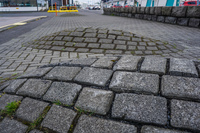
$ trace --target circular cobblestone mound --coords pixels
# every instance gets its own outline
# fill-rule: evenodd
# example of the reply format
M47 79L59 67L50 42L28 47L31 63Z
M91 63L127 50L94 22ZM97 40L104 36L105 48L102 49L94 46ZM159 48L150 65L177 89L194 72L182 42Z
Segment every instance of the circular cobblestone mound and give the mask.
M116 30L101 29L97 28L98 29L88 28L77 28L75 29L62 31L48 36L43 37L38 40L36 40L25 45L33 48L57 51L70 52L86 53L105 54L112 54L119 55L123 54L142 55L163 55L171 53L171 54L176 53L180 51L175 45L171 45L165 42L148 38L142 37L133 33Z
M167 59L165 58L148 56L144 57L129 55L120 57L115 56L111 57L92 58L71 60L65 62L46 65L35 70L24 74L20 77L9 84L0 86L0 110L6 110L6 104L16 101L22 101L15 112L12 120L4 113L0 119L0 129L1 133L6 133L18 131L23 133L31 131L40 133L45 132L50 132L99 133L105 132L114 133L160 133L164 132L171 133L187 133L192 132L196 133L200 132L200 79L199 74L200 62L194 62L190 60L174 58Z

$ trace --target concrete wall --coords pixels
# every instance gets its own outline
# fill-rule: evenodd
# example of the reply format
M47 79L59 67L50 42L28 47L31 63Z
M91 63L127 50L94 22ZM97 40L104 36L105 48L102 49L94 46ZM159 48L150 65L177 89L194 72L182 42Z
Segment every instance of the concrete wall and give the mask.
M195 27L200 28L200 6L182 6L180 7L139 7L121 8L104 8L104 14L107 15L112 15L117 16L134 18L139 19L143 19L151 21L156 21L164 23L175 24L185 26Z

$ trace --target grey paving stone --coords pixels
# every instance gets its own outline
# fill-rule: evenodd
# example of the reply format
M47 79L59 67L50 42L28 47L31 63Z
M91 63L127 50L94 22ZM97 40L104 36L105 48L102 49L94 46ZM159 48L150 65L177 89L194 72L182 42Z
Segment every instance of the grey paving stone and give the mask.
M94 67L107 68L111 69L113 65L113 63L119 58L115 57L105 57L98 59L98 60L90 66Z
M169 71L171 75L177 75L181 76L182 75L187 76L198 77L198 74L195 66L193 61L185 59L171 58L170 61L170 69Z
M85 39L86 38L76 37L72 40L75 42L83 42Z
M18 96L14 95L4 94L4 95L0 97L0 110L4 110L6 105L9 103L16 101L16 102L19 101L20 101L24 98L22 96Z
M47 67L45 68L39 68L34 70L30 72L27 72L21 76L19 77L22 78L38 78L43 76L47 73L53 68L51 67Z
M120 57L122 58L114 65L113 70L127 70L136 71L137 69L137 65L141 58L141 57L129 55L127 56Z
M117 31L111 30L107 33L109 34L118 35L122 35L122 32L121 31Z
M96 38L86 38L84 42L89 43L96 43L98 39Z
M73 37L69 37L67 36L63 38L64 41L68 41L68 42L72 41Z
M132 45L137 46L138 43L136 42L132 42L128 41L127 44L128 45Z
M146 50L146 47L144 46L137 46L137 49L140 50Z
M76 98L82 87L83 86L71 83L57 82L53 82L50 88L43 97L43 99L49 101L54 102L58 101L64 104L69 105L73 105L73 103Z
M111 88L111 90L118 92L139 92L148 93L157 94L159 90L159 76L154 74L134 73L136 72L124 72L119 71L115 72L111 81L109 88Z
M128 50L136 50L136 46L128 46Z
M174 98L174 97L179 98L186 98L200 100L200 89L197 88L200 88L200 79L198 78L190 78L184 77L172 76L166 75L162 77L161 91L162 95Z
M171 124L173 127L186 128L196 130L200 130L200 112L200 103L194 102L185 101L177 100L173 99L171 102Z
M111 39L116 39L116 35L108 35L108 38Z
M137 128L135 126L118 122L112 121L107 120L93 117L85 116L87 115L82 115L79 119L79 120L75 128L74 133L106 133L137 133Z
M105 51L102 49L91 49L90 52L93 53L103 53Z
M165 74L166 70L166 66L167 60L165 58L153 57L146 57L143 62L141 67L141 71L144 72L159 74Z
M141 42L142 41L141 38L134 38L133 36L132 41L137 42Z
M107 38L107 34L98 34L98 36L96 37L101 38ZM111 37L111 39L112 39L112 38Z
M141 51L135 51L135 54L138 55L142 55L144 53Z
M14 80L10 81L7 81L3 83L0 84L0 91L4 89L8 86L10 85L10 83Z
M0 123L0 132L3 133L25 133L28 128L29 127L25 125L20 122L17 121L13 119L11 119L7 117Z
M81 59L75 59L68 63L71 65L76 65L89 66L93 64L97 59L93 58L85 58Z
M96 37L98 35L95 33L87 33L83 36L86 37Z
M35 129L33 130L32 130L28 133L45 133L39 130Z
M125 45L126 43L126 41L116 40L114 40L114 44Z
M51 50L56 50L60 51L66 47L62 46L64 47L57 46L53 46L52 48L51 46Z
M158 127L150 126L146 126L146 125L142 127L141 132L142 133L190 133L188 132L175 130L162 128Z
M44 78L47 79L59 80L64 81L71 81L78 73L81 69L80 67L69 67L61 66L57 66L54 68L47 74L46 75Z
M60 107L62 106L53 105L49 111L41 124L42 127L48 128L54 131L61 133L68 132L69 128L70 130L70 125L72 124L74 117L75 119L76 113L74 111L66 108Z
M109 54L122 54L123 51L121 50L106 50L106 52L104 53Z
M149 95L142 95L132 94L123 93L119 94L116 94L112 110L112 117L115 118L122 118L126 120L136 121L138 122L151 123L156 124L163 125L167 124L167 101L165 98Z
M116 49L122 50L126 50L127 48L127 46L125 45L118 45L117 44Z
M100 38L99 43L107 43L108 44L113 42L113 40L111 39L101 39Z
M16 114L17 118L19 118L26 121L30 122L34 122L42 113L45 108L50 104L42 101L35 100L27 97L21 102L21 103L18 109L17 108Z
M63 32L65 31L62 32L58 35L65 35L65 36L69 35L70 32Z
M98 33L102 33L105 34L109 31L107 30L101 29L103 30L98 30Z
M28 80L27 80L25 84L17 91L17 94L24 95L24 96L28 96L37 98L41 98L50 86L51 85L51 81L47 80L35 79L30 79Z
M112 74L112 70L101 69L97 68L92 68L86 67L84 68L80 71L80 72L75 78L74 80L78 82L79 82L91 85L104 86L105 86L107 82L110 78Z
M71 31L70 36L81 37L84 35L84 32L72 32Z
M76 42L67 42L65 45L65 46L74 47L76 44Z
M67 47L66 49L65 47L65 51L68 51L73 52L76 48Z
M16 80L15 80L12 82L11 83L4 91L5 92L14 93L25 83L27 79L18 79Z
M65 44L65 42L63 41L55 41L54 40L53 45L64 46Z
M102 44L100 48L109 49L114 49L115 45L116 44Z
M87 47L93 48L97 48L101 45L98 43L89 43Z
M98 31L96 29L86 29L86 31L84 32L95 33Z
M108 91L104 90L90 88L84 87L82 91L75 105L77 108L81 108L82 109L90 112L94 112L96 114L106 115L109 110L111 106L112 102L114 96L112 91Z
M85 53L89 51L89 49L85 48L79 48L75 51L78 52L84 52Z
M73 46L78 47L86 47L87 43L77 43Z
M131 37L123 36L118 36L117 39L119 40L123 40L130 41L131 39Z
M139 46L147 46L146 42L139 42Z
M57 41L62 40L63 36L57 36L53 39L55 40L59 40Z

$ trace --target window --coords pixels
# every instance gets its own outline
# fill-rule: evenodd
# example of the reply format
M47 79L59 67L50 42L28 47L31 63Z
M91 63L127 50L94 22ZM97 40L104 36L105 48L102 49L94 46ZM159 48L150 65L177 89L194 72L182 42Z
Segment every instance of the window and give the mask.
M0 0L0 7L36 7L37 5L37 4L36 0Z

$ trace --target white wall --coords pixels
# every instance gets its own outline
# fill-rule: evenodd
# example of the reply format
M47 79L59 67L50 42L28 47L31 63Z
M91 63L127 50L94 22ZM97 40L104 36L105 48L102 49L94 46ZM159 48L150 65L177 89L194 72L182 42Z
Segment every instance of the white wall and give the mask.
M37 11L37 7L0 7L0 12L14 11ZM38 6L38 11L39 11L43 8L41 7L39 7ZM43 7L44 10L45 8L46 10L46 7Z

